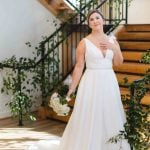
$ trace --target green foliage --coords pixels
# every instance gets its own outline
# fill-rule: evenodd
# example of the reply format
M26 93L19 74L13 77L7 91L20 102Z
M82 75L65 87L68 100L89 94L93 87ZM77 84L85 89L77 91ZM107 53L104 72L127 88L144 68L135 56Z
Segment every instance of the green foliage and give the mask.
M18 59L14 56L12 56L12 57L3 61L2 60L1 67L4 66L10 66L14 69L17 68L22 67L26 69L26 67L30 66L28 65L32 66L30 65L35 65L35 60L33 59L28 58L24 57L19 58L19 60L16 60Z
M126 95L125 94L122 98L124 105L126 109L127 122L124 124L125 130L120 132L119 134L111 138L110 138L109 142L116 143L116 142L120 142L124 139L127 139L130 144L132 149L139 150L148 150L150 137L150 120L148 119L150 111L150 107L149 105L145 105L141 103L142 98L144 97L146 93L150 93L150 68L146 73L143 78L139 80L132 83L129 87L132 92L132 96ZM144 54L142 58L142 63L149 63L149 58L150 54L148 50L148 53Z
M68 85L63 83L63 82L59 83L55 86L55 87L53 91L51 92L51 96L53 92L57 92L59 95L60 100L61 104L66 104L67 103L66 99L67 93L69 89L69 86ZM70 97L71 99L75 99L77 90L77 88L74 93L72 93Z
M28 95L22 92L19 91L15 93L12 97L12 98L9 103L6 103L6 106L7 104L10 108L11 112L12 113L14 117L17 117L18 116L20 111L22 111L24 115L26 115L30 114L30 110L29 109L31 108L32 104L32 102Z
M147 52L143 54L141 59L140 62L146 64L150 64L150 49L148 50L147 51Z
M142 80L136 83L136 82L131 85L131 88L134 88L134 94L130 99L126 99L126 101L124 101L125 105L127 108L126 112L127 116L127 121L125 125L125 138L127 138L132 147L133 147L137 150L141 150L149 148L148 147L148 143L150 135L149 128L149 126L150 122L148 121L149 107L149 106L141 104L141 100L149 89L147 87L148 84L150 84L150 72L147 72L147 73ZM149 82L147 82L147 80L148 78Z
M6 65L9 69L6 72L5 76L3 78L3 86L1 90L2 93L5 93L9 95L12 95L11 99L7 104L6 102L6 106L10 106L9 107L13 116L19 118L19 117L21 113L22 117L30 119L35 120L35 119L34 115L33 117L30 111L31 108L33 103L31 99L33 98L32 93L37 87L37 83L28 76L29 73L32 73L33 76L35 70L31 68L30 70L28 67L31 66L35 65L35 61L28 58L25 58L21 57L18 61L15 56L13 56L9 59L4 60L1 64L1 68L3 66L5 67ZM22 66L22 70L20 69ZM28 69L27 71L25 70Z
M148 144L150 136L150 132L149 128L150 122L148 121L148 117L150 110L149 106L141 104L141 99L144 97L145 93L149 91L149 90L146 85L150 85L150 71L148 71L142 80L136 83L136 82L131 84L130 87L130 88L134 88L134 94L132 97L126 96L125 96L123 100L126 111L127 121L124 125L125 129L125 131L120 131L120 133L114 137L110 138L109 142L118 142L125 138L126 139L127 139L131 146L131 147L136 149L137 150L148 150Z
M61 97L65 97L69 89L68 85L66 85L62 83L60 83L59 85L58 83L57 90L57 91Z
M125 77L122 79L123 80L119 82L119 84L120 86L129 87L130 85L129 81L128 83L128 79L129 78Z
M42 105L45 105L44 97L48 96L50 91L58 82L59 76L58 78L59 66L59 58L58 52L60 51L52 51L53 47L54 47L56 43L53 39L48 42L52 46L47 49L45 49L42 44L38 47L34 47L36 51L33 52L35 58L31 59L22 57L17 60L18 59L14 56L1 62L0 64L0 68L5 68L6 74L5 75L3 79L3 86L1 90L2 93L5 93L12 96L11 100L6 104L10 109L12 113L13 116L18 118L20 120L23 116L23 118L35 120L35 118L31 113L31 108L33 104L34 103L30 100L33 99L33 93L35 90L39 90L39 87L42 94L43 101ZM31 43L27 41L26 45L30 47L31 47ZM41 55L44 51L50 54L45 57L45 53ZM43 59L43 61L41 61L37 64L39 58ZM48 37L43 37L43 41L44 39ZM54 81L51 83L50 85L50 81ZM21 118L19 117L22 116Z

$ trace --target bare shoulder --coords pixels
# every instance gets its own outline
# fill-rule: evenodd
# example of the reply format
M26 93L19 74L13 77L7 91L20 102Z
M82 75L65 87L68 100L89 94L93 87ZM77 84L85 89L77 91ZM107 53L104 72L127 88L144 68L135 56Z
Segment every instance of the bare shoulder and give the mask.
M81 51L81 50L84 51L85 51L85 42L84 37L79 43L77 47L77 49Z
M91 37L91 34L90 34L86 36L85 39L89 39L90 41Z

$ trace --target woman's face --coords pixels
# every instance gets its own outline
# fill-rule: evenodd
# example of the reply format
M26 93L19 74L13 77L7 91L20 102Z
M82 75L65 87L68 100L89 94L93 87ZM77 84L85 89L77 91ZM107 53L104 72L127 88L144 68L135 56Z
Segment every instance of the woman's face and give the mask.
M103 27L103 19L101 15L95 12L96 13L94 13L90 16L88 21L89 23L89 27L93 30L101 30Z

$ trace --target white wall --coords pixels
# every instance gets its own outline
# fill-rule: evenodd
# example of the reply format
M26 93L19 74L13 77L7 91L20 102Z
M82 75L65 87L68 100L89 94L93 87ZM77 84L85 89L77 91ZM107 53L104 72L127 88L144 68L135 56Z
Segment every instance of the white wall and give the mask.
M150 24L150 0L133 0L131 3L130 7L129 8L129 12L128 23L131 24Z
M0 61L4 60L3 59L11 57L12 55L16 55L18 59L18 57L23 56L28 57L32 57L32 51L37 44L42 40L42 36L49 36L55 29L53 21L54 19L56 20L54 16L37 1L39 0L0 0ZM6 94L0 94L0 118L2 118L10 115L9 110L5 105L11 97L4 95ZM4 72L0 71L0 89L1 91L2 83L2 79L5 74ZM29 41L34 46L31 48L28 47L24 44ZM36 104L40 104L39 100ZM57 22L59 23L58 19Z
M34 46L38 44L41 40L41 36L49 35L55 30L54 26L53 21L55 17L36 0L1 0L0 3L0 60L4 59L5 57L9 57L15 54L17 56L31 56L31 53L32 49L27 47L24 43L30 41Z

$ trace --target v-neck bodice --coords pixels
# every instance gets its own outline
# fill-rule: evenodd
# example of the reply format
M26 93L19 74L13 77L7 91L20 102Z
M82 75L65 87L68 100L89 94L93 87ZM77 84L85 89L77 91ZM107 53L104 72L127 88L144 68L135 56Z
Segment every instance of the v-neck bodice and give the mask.
M89 40L86 38L84 38L86 47L86 51L85 56L86 66L87 68L98 69L108 69L112 68L112 64L113 56L114 55L112 50L108 49L106 50L105 57L103 54L101 50L97 47Z
M106 57L107 51L107 49L105 53L103 53L101 49L96 46L93 42L88 39L87 38L85 39L89 41L87 42L89 42L101 53L104 58Z

